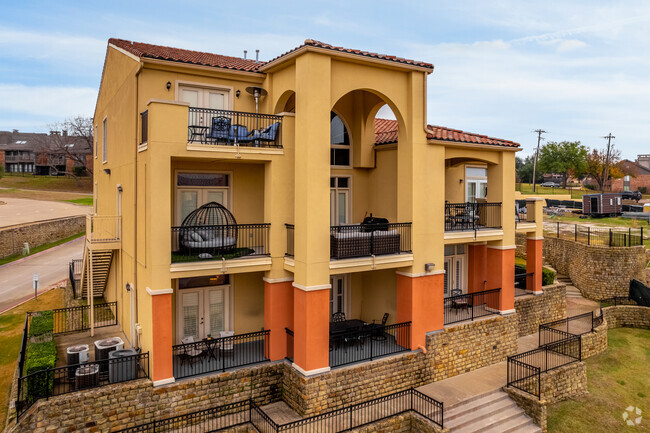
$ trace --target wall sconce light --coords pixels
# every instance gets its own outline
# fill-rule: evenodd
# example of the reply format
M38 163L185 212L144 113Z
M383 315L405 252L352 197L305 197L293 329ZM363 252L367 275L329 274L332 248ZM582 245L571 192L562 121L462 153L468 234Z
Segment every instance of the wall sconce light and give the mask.
M242 92L238 89L235 94L236 94L236 97L239 98L241 93Z
M459 183L463 183L463 179L461 177L459 180Z
M130 283L126 283L126 287L125 285L126 291L130 292L131 288L131 287Z
M171 83L169 80L166 84L166 89L169 91L171 87Z
M434 270L435 266L435 264L433 263L426 263L425 266L425 272L430 272Z
M103 170L105 171L104 172L109 175L111 174L111 170L108 168Z
M121 184L118 184L117 187L117 191L121 193L122 191L123 193L123 189Z

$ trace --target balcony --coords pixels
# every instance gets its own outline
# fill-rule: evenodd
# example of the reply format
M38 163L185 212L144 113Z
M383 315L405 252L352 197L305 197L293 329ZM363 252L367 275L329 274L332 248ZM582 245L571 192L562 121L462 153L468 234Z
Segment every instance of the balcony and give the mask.
M348 259L383 255L406 254L411 253L411 222L407 223L391 223L371 225L363 224L336 226L330 226L330 258L333 260ZM287 232L287 251L285 255L289 257L294 257L294 225L286 224Z
M240 259L263 256L269 256L269 236L270 224L266 223L256 224L208 225L182 226L171 227L172 245L171 263Z
M482 203L478 202L474 203L467 202L465 203L445 203L445 232L473 231L491 229L502 229L501 214L501 203Z
M271 148L282 149L281 136L282 116L223 110L189 107L188 130L188 143L242 147Z
M104 249L112 249L119 248L121 241L121 216L95 215L87 215L86 220L86 239L92 247L93 246Z

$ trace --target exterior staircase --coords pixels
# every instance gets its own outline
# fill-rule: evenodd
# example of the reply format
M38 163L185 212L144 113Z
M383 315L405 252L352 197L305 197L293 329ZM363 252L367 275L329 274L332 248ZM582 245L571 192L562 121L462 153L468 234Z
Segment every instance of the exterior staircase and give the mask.
M453 433L470 433L474 432L495 433L506 433L510 432L523 433L534 433L542 431L522 409L501 389L478 395L449 407L445 407L444 416L444 425Z
M557 275L557 281L566 285L566 298L582 298L581 292L573 284L571 280L568 276L561 275Z
M92 272L93 276L92 283L92 289L93 297L103 297L113 259L113 250L87 250L86 248L82 267L81 282L81 297L86 298L88 295L89 280L88 269L89 258L92 262Z

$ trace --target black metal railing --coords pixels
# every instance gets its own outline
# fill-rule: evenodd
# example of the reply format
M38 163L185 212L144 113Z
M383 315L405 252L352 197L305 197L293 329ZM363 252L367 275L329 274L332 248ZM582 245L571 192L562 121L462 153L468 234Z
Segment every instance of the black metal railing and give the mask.
M269 330L217 338L206 339L190 343L173 345L173 370L175 379L219 371L223 371L248 365L269 361Z
M567 338L567 334L580 336L586 333L592 332L594 327L598 326L598 323L594 326L596 318L592 312L565 318L539 325L539 346L557 342Z
M21 341L21 347L19 355L18 366L18 372L19 376L22 376L25 359L28 338L29 322L30 318L28 314L26 314L25 317L24 329Z
M133 355L59 367L50 369L41 370L19 378L18 382L16 406L17 416L19 416L40 399L61 395L76 391L104 386L109 384L130 381L149 377L149 353Z
M287 244L285 256L290 257L294 257L294 246L295 240L294 238L295 228L293 224L285 224L287 235Z
M330 226L330 258L339 259L380 255L406 253L411 253L411 222L406 223L366 224Z
M117 431L116 433L152 433L164 431L181 431L189 433L221 430L249 423L260 433L277 433L281 432L302 433L336 433L354 429L409 412L415 412L443 429L444 421L443 416L444 404L414 389L405 390L339 409L282 424L277 423L259 406L251 399L245 400L174 417L158 420Z
M188 130L188 142L195 143L236 146L257 147L282 148L281 136L282 132L282 116L274 115L203 108L189 107Z
M445 203L445 231L459 231L489 229L498 229L502 227L501 216L501 203L475 203L468 202L464 203Z
M87 305L57 309L52 310L53 316L53 335L74 332L78 332L90 329L90 306ZM93 311L94 327L98 328L117 325L117 302L93 304Z
M495 314L499 314L499 308L501 292L501 288L452 296L444 298L444 325L469 320L474 320L477 318Z
M193 261L230 259L253 256L269 256L269 236L270 224L266 223L259 224L212 225L196 226L176 226L171 228L172 255L171 259L172 263L179 262L189 262Z
M146 143L148 140L148 110L145 110L145 111L141 113L141 137L140 144Z
M76 298L81 296L81 279L83 259L73 259L69 264L69 280L73 290L74 297Z
M285 328L286 338L286 356L285 358L293 362L294 356L294 332L288 328Z
M526 272L526 268L522 266L517 266L516 264L515 269L515 288L519 289L526 290L529 285L528 283L529 281L532 283L532 279L534 276L534 272Z
M331 368L374 359L402 352L410 351L411 322L404 322L390 325L368 324L356 329L330 335L330 341L329 364Z
M507 357L507 385L516 388L540 398L541 386L541 374L552 370L581 360L581 336L569 334L558 330L555 332L563 334L559 340L526 352L512 356Z
M549 235L559 239L566 239L571 240L589 245L615 247L627 247L640 246L644 244L644 232L643 227L637 228L612 228L588 226L577 224L565 224L558 221L553 228L546 226L544 230L547 236Z
M608 306L629 305L636 306L639 304L635 300L631 299L627 296L618 296L614 297L603 299L599 301L601 309Z

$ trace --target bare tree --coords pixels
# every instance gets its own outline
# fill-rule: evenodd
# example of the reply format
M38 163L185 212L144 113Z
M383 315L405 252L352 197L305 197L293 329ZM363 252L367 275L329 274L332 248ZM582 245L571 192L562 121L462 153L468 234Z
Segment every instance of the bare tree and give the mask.
M87 155L92 155L93 149L93 130L92 119L85 117L79 116L50 125L50 134L41 136L37 139L37 143L35 147L36 159L37 163L41 165L46 165L57 170L66 162L60 163L63 157L73 161L75 166L81 166L85 167L87 173L92 177L93 173L93 168L91 164L87 165L86 160ZM66 174L71 176L78 180L78 175L74 169L68 170L66 165Z

